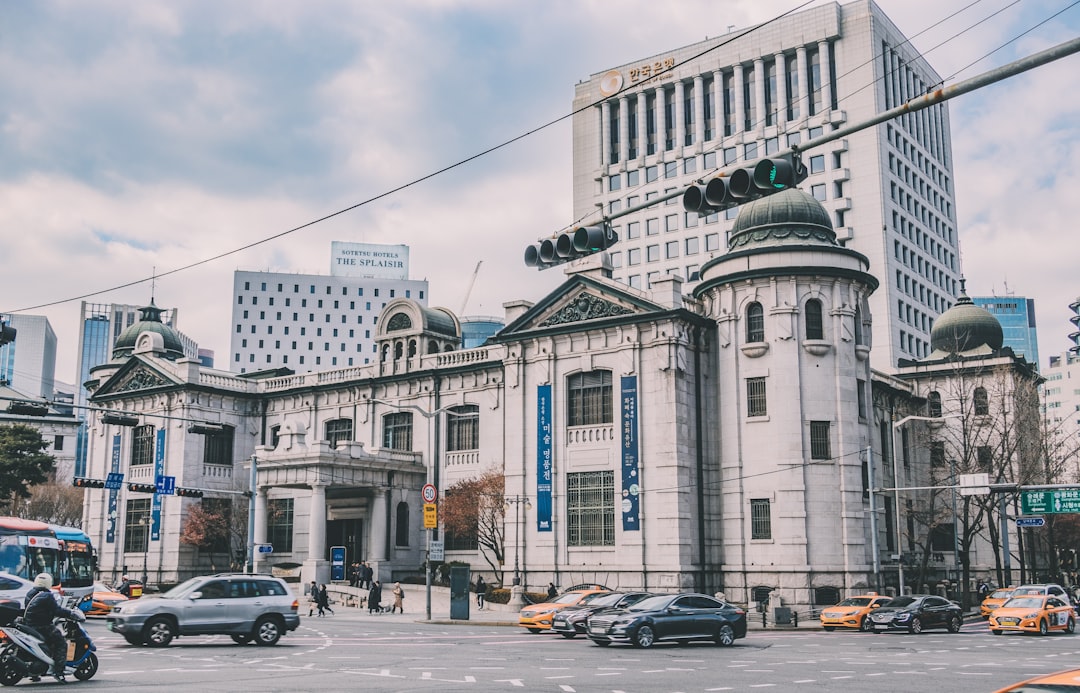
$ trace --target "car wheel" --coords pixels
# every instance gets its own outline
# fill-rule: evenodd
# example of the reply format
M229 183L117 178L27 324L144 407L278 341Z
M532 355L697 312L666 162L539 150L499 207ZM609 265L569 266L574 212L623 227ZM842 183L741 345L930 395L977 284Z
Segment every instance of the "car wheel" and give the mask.
M637 647L646 648L651 647L655 641L655 633L651 626L645 624L640 626L633 637L633 642Z
M531 628L527 628L528 632L533 634L537 634L541 632L543 630L539 628L535 628L529 627Z
M575 638L577 633L575 632L561 632L562 637L563 637L567 639L571 639Z
M991 629L991 633L994 635L1002 635L1003 631L999 629Z
M835 628L834 626L823 626L823 630L827 632L832 632L836 629Z
M167 618L158 616L150 620L145 627L144 632L144 640L146 644L152 647L167 647L175 637L175 630L172 624Z
M94 652L90 652L80 665L75 670L73 674L76 679L80 681L84 681L88 680L94 676L98 669L98 660L97 656Z
M124 634L123 636L127 643L134 646L141 646L145 644L144 637L140 634L132 634Z
M909 632L916 635L921 634L923 629L921 619L914 616L909 627Z
M954 615L950 617L947 625L947 629L949 633L957 633L961 630L962 622L959 616Z
M1039 635L1044 636L1048 634L1048 624L1046 619L1042 619L1039 623Z
M873 624L869 616L865 616L860 623L860 631L865 632L873 632L874 628Z
M722 624L719 628L714 638L717 645L724 647L728 647L733 645L735 641L735 636L733 628L728 624Z
M1075 622L1074 618L1070 616L1068 619L1065 630L1066 633L1071 634L1075 633Z
M241 645L245 645L251 642L252 638L250 634L232 634L230 637L236 644Z
M256 621L253 631L253 638L256 644L262 646L272 646L277 644L281 637L281 627L277 620L271 617L265 616Z

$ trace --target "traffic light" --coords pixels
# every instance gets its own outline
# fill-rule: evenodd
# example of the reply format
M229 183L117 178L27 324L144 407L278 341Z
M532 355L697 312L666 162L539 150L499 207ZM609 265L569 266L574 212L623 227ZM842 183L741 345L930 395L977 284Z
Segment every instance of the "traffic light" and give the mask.
M102 415L102 424L108 424L131 427L137 426L139 423L139 417L110 412Z
M128 483L128 490L132 492L143 493L156 493L156 486L152 484L132 483Z
M807 178L807 171L796 152L778 157L762 159L751 166L736 169L728 175L716 176L704 185L696 184L689 187L683 194L683 205L685 210L707 216L780 191L792 188Z
M179 487L175 489L175 495L178 496L185 497L202 498L204 494L203 490Z
M594 254L615 245L619 241L618 234L605 222L598 225L577 228L559 235L528 246L525 251L525 265L541 270Z
M81 477L75 477L73 480L73 486L83 488L104 488L105 484L105 480Z
M15 341L17 334L16 328L12 327L7 323L0 323L0 345L4 345Z
M46 416L48 413L48 406L43 403L19 400L12 400L9 404L6 410L7 414L26 416Z

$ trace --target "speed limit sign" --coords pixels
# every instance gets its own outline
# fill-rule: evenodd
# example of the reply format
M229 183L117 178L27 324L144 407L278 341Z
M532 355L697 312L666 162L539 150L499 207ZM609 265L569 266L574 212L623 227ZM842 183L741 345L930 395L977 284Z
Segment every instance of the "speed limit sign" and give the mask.
M433 484L428 483L423 486L422 491L422 496L425 503L433 503L437 500L438 494L436 488Z

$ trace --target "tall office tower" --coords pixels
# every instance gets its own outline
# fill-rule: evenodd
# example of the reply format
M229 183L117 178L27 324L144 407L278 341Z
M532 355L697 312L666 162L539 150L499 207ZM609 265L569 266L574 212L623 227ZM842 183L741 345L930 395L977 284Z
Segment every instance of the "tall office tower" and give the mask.
M796 13L759 28L736 31L599 72L576 86L573 127L574 218L588 221L681 189L713 173L781 151L901 104L942 80L873 1L860 0L845 4L831 4ZM874 320L872 361L877 369L892 369L899 359L928 356L932 321L953 304L958 288L958 254L950 132L947 106L938 104L802 153L810 177L801 185L829 209L839 242L867 256L880 285L869 301ZM699 266L727 250L727 238L738 208L704 217L684 210L679 197L611 221L621 241L609 251L616 279L643 290L664 273L678 273L694 284Z
M9 314L6 320L17 332L17 339L0 347L0 382L28 396L41 397L51 400L54 394L54 384L57 342L55 333L47 317L17 314Z
M1038 368L1039 360L1034 299L1014 296L994 297L972 297L973 303L994 315L1001 324L1003 331L1003 345L1012 348L1015 354L1023 357Z
M1075 441L1080 434L1080 329L1069 334L1069 338L1074 344L1064 352L1049 357L1048 366L1042 371L1045 381L1042 387L1044 420L1048 431L1061 440L1071 439ZM1075 328L1080 328L1080 296L1068 306L1074 312L1070 321ZM1076 471L1080 474L1080 461ZM1075 447L1075 443L1067 447L1071 449Z
M115 340L122 332L140 319L140 307L135 305L90 303L83 301L81 305L81 316L79 338L79 353L77 369L78 380L75 384L75 416L84 422L88 393L82 385L90 379L90 369L105 363L111 358ZM75 476L84 475L86 459L86 428L83 422L79 428L76 444ZM161 321L175 330L177 319L177 309L162 310ZM197 353L197 346L191 338L181 335L186 355L194 359Z
M331 247L331 275L317 275L271 272L235 271L234 278L230 371L244 373L282 367L301 372L362 365L376 360L377 317L387 303L396 298L411 298L427 306L428 281L408 279L409 250L407 246L336 242Z

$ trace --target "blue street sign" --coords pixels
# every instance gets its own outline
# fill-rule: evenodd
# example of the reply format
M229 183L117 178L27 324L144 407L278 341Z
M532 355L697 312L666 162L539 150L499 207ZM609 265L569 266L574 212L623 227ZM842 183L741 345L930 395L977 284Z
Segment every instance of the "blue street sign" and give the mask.
M1017 527L1040 527L1045 525L1045 518L1041 517L1018 517L1015 522Z
M107 476L105 483L104 488L110 490L119 490L123 487L124 473L110 472Z
M157 494L166 495L174 495L175 491L175 476L168 476L160 475L156 477L155 485Z
M259 553L268 554L273 552L273 547L269 544L258 544L257 547Z

